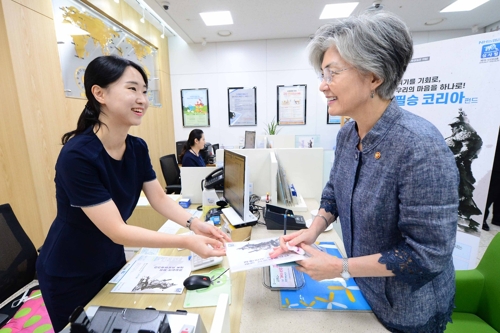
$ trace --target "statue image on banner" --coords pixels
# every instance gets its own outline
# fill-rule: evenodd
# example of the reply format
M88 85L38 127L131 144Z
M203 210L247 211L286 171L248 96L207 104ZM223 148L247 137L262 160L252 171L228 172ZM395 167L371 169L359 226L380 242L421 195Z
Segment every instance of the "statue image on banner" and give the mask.
M478 226L481 225L470 217L474 215L482 215L481 211L477 206L473 199L473 192L475 188L473 185L476 181L472 173L471 167L473 160L477 158L483 143L482 139L470 124L466 114L460 107L459 113L455 120L450 125L452 131L452 135L446 139L446 143L453 153L456 161L460 176L459 190L458 227L462 230L466 232L478 231Z

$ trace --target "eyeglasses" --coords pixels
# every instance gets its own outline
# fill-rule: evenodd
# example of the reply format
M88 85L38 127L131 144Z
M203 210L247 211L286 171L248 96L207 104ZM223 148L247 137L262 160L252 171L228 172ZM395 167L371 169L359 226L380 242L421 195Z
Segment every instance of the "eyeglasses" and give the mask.
M321 73L319 73L318 77L321 82L323 82L324 79L328 85L329 84L332 82L334 76L337 75L342 72L351 68L353 67L348 67L346 68L335 71L332 70L328 68L324 68Z

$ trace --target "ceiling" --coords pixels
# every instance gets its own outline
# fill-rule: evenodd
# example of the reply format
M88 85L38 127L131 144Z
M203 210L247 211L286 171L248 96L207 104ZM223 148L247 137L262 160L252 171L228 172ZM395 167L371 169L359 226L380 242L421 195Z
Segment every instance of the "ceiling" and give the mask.
M169 9L165 11L161 5L164 1L160 0L144 0L146 4L162 18L173 30L171 34L166 31L167 36L178 35L188 43L202 43L204 39L209 43L216 42L309 37L316 29L331 20L318 20L325 4L348 2L354 0L169 0ZM444 30L471 29L476 26L481 33L486 26L500 21L500 0L491 0L469 12L439 13L443 9L455 0L381 0L381 7L396 14L402 18L413 32ZM234 24L230 25L206 27L198 13L212 11L227 11L231 12ZM359 13L373 5L373 0L357 0L360 1L353 14ZM222 37L217 34L222 30L229 30L232 34L227 37ZM137 10L138 0L124 0ZM442 18L444 22L434 25L426 25L425 22L433 22ZM161 30L158 21L153 19L157 26Z

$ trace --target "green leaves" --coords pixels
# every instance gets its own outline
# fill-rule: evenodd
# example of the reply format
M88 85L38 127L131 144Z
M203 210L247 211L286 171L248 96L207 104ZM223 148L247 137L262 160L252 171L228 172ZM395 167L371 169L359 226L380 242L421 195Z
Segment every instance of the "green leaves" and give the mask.
M265 124L266 126L264 129L265 134L268 135L276 135L282 129L278 129L278 124L275 119L274 117L271 122L267 124Z

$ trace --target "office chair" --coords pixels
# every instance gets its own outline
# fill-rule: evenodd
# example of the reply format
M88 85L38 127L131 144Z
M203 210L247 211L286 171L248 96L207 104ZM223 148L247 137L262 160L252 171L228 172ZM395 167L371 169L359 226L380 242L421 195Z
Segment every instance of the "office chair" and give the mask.
M9 204L4 204L0 206L0 303L1 303L29 283L35 278L37 254L37 250L21 226Z
M33 244L21 226L9 204L4 204L0 206L0 327L13 317L23 304L22 299L34 290L38 289L38 281L35 280L36 274L36 262L38 254Z
M184 145L188 142L185 140L183 141L177 141L176 144L176 154L178 161L182 161L180 159L180 156L184 148Z
M500 262L499 258L500 250L500 232L492 240L476 269L468 270L456 270L456 288L455 303L456 307L453 312L452 317L453 323L448 323L447 327L445 332L450 333L461 332L465 333L500 332L500 288Z
M217 143L218 144L213 144L212 146L214 155L216 155L216 152L219 148L219 144Z
M167 185L166 188L166 194L181 194L181 188L180 169L175 154L170 154L164 156L160 158L160 163L163 175Z

